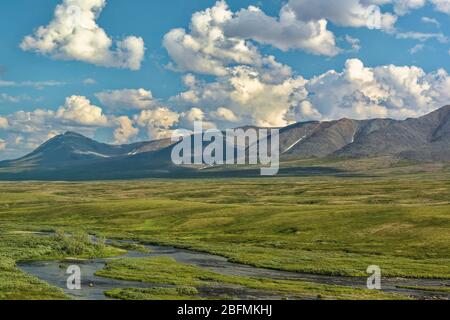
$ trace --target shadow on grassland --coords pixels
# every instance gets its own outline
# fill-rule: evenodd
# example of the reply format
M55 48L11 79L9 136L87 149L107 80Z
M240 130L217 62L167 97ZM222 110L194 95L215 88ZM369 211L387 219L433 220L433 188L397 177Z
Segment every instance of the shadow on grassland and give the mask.
M62 169L32 171L16 173L10 173L6 172L0 173L0 181L84 181L107 180L120 180L143 179L155 178L156 179L195 179L228 178L272 178L265 176L261 176L261 172L260 168L252 167L214 168L202 170L194 168L170 167L165 169L161 168L138 169L134 170L131 168L115 170L117 168L107 168L99 166L96 170L89 169L81 167L68 170ZM310 177L317 176L354 177L363 176L331 167L319 167L309 166L307 167L295 167L281 168L279 172L275 177Z

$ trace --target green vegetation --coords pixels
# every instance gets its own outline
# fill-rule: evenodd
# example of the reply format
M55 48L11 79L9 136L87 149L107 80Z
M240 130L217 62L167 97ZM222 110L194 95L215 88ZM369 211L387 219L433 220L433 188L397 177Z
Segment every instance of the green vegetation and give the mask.
M412 286L399 286L399 288L410 289L424 291L440 293L450 293L450 287L430 287Z
M111 246L118 248L123 249L127 251L135 251L143 253L150 253L151 251L150 249L143 245L129 242L116 241L112 241Z
M62 291L56 288L54 288L38 280L19 271L15 266L15 262L13 259L0 256L0 299L3 300L19 299L17 300L27 299L31 300L38 299L48 299L61 300L66 298Z
M53 260L66 258L70 257L82 259L84 258L107 257L123 253L123 251L115 248L105 246L104 244L90 242L86 234L81 233L71 236L61 233L51 236L36 235L25 233L4 233L0 235L0 299L68 299L62 291L21 272L16 266L16 261L45 260Z
M198 292L195 288L191 287L181 287L177 288L160 288L140 289L136 288L120 289L113 290L105 292L106 296L114 299L127 300L199 300L201 299L197 296Z
M366 276L367 266L375 264L382 268L383 276L397 277L450 278L450 172L448 167L411 167L407 168L381 169L370 173L380 175L369 177L360 173L345 177L329 177L325 176L260 179L172 180L152 180L76 183L0 183L0 252L1 264L0 279L14 279L11 272L18 278L10 286L0 282L0 297L19 297L56 297L61 294L42 286L35 294L27 287L33 279L20 273L14 266L16 261L49 259L72 256L96 256L100 254L112 254L111 249L99 248L97 244L89 244L77 236L66 239L51 239L25 234L10 234L17 231L55 231L61 229L75 236L78 232L94 234L111 239L126 239L192 249L221 255L234 261L256 266L284 270L335 275ZM66 241L76 239L77 243L68 245ZM46 294L41 295L39 290L44 290Z
M116 279L173 285L177 287L170 289L146 290L134 291L136 290L113 291L117 297L127 299L130 295L136 297L137 293L141 294L140 299L151 299L167 295L173 296L174 292L178 291L181 296L192 296L199 292L194 288L202 287L222 287L226 285L235 285L268 292L275 292L284 295L288 298L300 299L305 298L342 299L397 299L401 297L380 292L330 285L315 284L306 282L298 281L263 279L221 275L195 266L178 263L170 258L159 257L155 258L127 259L115 260L109 263L105 269L97 273L97 275ZM185 288L193 288L193 290Z

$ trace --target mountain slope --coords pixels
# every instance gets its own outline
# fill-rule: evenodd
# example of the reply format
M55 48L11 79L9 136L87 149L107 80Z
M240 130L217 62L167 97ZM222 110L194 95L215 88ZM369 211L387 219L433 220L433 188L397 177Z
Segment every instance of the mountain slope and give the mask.
M159 150L172 144L170 140L163 140L137 143L128 145L117 146L100 143L76 133L68 132L62 135L59 135L51 139L26 156L16 160L0 162L0 167L20 167L37 168L44 167L48 169L62 167L77 165L84 163L92 163L104 159L110 159L118 157L125 157L141 153Z
M450 160L447 150L441 148L449 145L450 139L450 105L420 118L401 121L387 120L378 120L364 121L360 122L361 131L357 133L354 143L348 145L336 153L336 156L357 158L366 157L372 157L386 155L391 155L413 160ZM366 130L370 126L370 131ZM379 126L374 129L373 126Z

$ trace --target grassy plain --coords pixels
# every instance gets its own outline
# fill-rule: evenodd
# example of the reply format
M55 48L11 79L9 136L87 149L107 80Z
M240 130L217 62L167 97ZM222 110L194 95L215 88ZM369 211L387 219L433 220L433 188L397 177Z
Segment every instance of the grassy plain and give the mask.
M176 246L222 255L234 261L260 267L321 274L353 276L365 276L368 265L380 265L384 276L392 277L450 278L450 170L444 167L436 169L414 169L414 174L402 168L393 170L381 169L368 175L363 173L345 176L288 177L265 179L226 179L145 180L108 182L62 183L21 182L0 183L0 298L65 298L61 292L21 273L15 266L16 261L66 257L74 255L61 249L61 239L46 240L17 231L53 231L61 229L71 233L84 232L115 239L134 239L142 242ZM112 249L97 248L79 251L76 255L108 255ZM155 296L153 292L125 292L130 296L143 295ZM314 294L320 294L320 288L315 288ZM170 289L165 296L175 294Z

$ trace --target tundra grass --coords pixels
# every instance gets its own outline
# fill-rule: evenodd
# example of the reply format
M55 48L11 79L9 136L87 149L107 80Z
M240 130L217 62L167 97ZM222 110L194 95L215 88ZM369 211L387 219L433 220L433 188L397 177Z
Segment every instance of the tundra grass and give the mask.
M410 289L423 291L441 293L450 293L450 287L432 287L414 286L399 286L399 288Z
M156 287L154 288L147 288L149 289L138 288L116 289L105 292L106 296L113 299L124 300L191 300L201 300L196 289L192 287L166 288L160 288Z
M148 243L162 244L198 250L221 255L233 261L266 268L331 275L365 276L368 265L380 265L384 277L439 278L450 279L450 174L448 169L425 169L421 171L416 168L417 173L381 175L377 177L300 177L261 179L169 180L154 180L72 183L47 183L29 182L0 184L0 232L65 230L72 233L87 232L115 239L133 239ZM15 244L6 247L2 245L0 254L16 261L24 258L11 253L17 251ZM31 259L56 256L52 252L43 250L41 254L22 255Z

